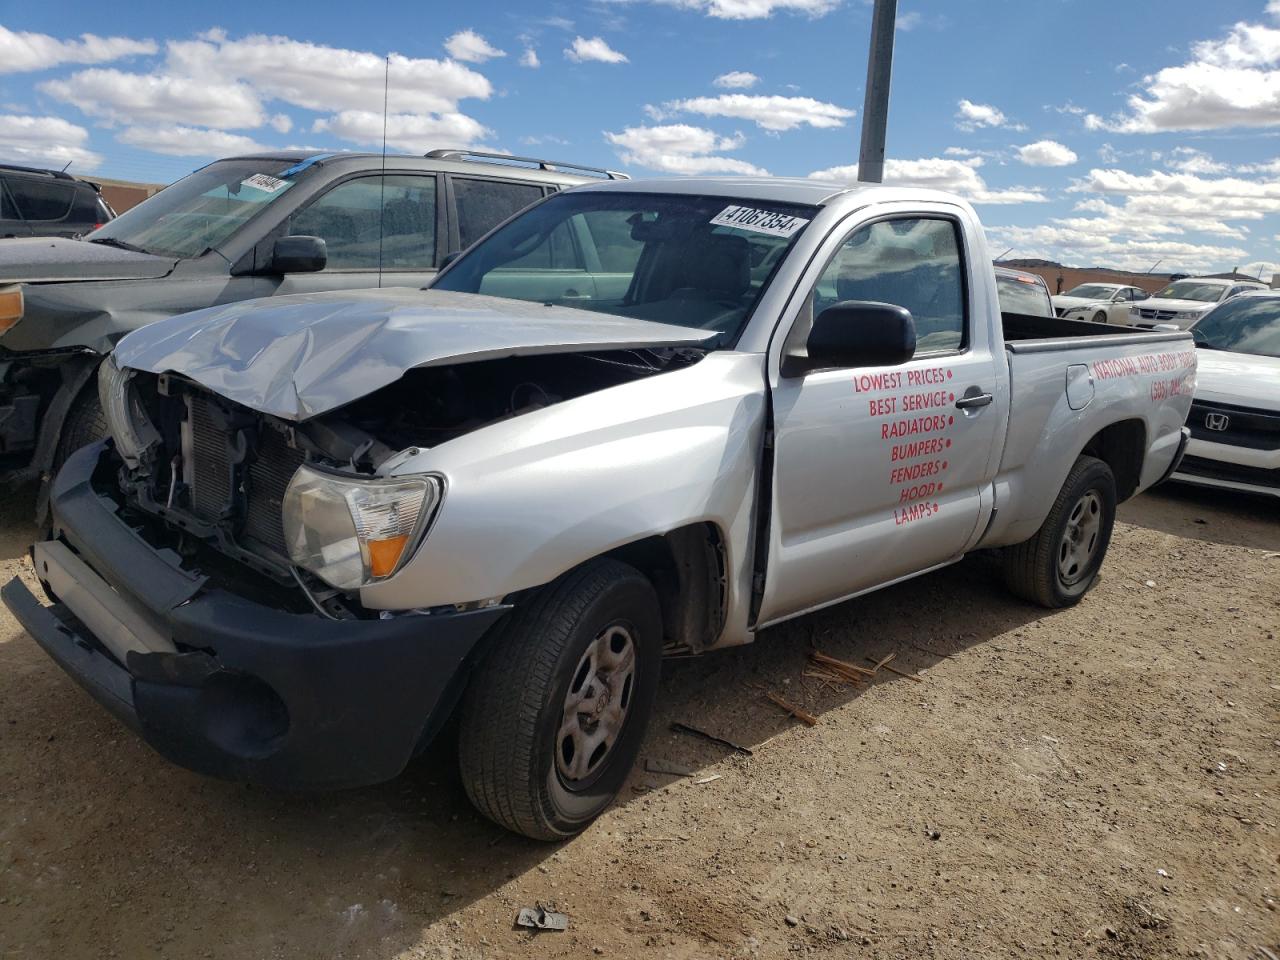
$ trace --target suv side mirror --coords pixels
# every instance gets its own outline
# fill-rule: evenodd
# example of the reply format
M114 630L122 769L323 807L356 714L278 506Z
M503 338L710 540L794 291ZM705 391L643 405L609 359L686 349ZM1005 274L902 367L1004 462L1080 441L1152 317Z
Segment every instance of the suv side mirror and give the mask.
M327 263L327 245L323 238L312 236L288 236L277 238L274 244L270 266L270 272L281 274L294 273L316 272L324 269Z
M916 347L916 335L913 318L908 310L900 306L868 301L843 301L827 308L815 318L807 340L805 354L795 354L784 358L782 373L786 376L798 376L813 370L867 366L889 366L905 363L913 357Z

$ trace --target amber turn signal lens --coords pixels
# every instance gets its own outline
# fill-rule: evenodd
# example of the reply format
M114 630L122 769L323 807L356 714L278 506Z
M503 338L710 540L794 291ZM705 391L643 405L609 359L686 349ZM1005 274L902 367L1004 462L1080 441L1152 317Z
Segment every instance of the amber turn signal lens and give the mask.
M22 317L24 312L23 294L20 287L10 287L8 288L0 288L0 335L12 328Z
M394 571L407 544L409 539L408 535L397 535L387 538L368 541L368 548L371 574L375 577L386 577Z

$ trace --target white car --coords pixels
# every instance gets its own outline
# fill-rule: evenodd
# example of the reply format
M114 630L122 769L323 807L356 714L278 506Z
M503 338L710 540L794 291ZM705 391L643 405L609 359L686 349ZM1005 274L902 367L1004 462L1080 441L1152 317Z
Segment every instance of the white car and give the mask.
M1171 325L1183 329L1188 329L1216 305L1242 293L1253 290L1267 290L1266 285L1256 281L1238 281L1216 278L1189 278L1172 282L1145 301L1130 308L1128 322L1134 326L1152 328L1157 324Z
M1197 387L1187 422L1191 435L1185 457L1172 478L1195 484L1265 494L1280 497L1280 291L1263 291L1243 294L1215 308L1192 328L1198 355Z
M1077 286L1068 292L1051 297L1054 309L1058 317L1102 323L1127 324L1129 320L1131 304L1147 299L1148 294L1138 287L1106 283L1088 283Z

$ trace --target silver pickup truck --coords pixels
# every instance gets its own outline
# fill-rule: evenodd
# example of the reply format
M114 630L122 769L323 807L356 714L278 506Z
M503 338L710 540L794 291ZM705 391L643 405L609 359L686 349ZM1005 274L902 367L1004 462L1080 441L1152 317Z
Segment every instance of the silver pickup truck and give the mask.
M704 652L747 642L771 625L998 547L1014 593L1050 608L1076 603L1095 581L1109 543L1117 504L1171 474L1184 446L1196 362L1191 336L1002 313L982 227L968 204L939 192L805 181L694 179L601 183L554 195L498 227L438 276L431 289L318 293L232 304L160 321L123 339L99 379L112 437L73 453L52 486L52 536L32 548L35 571L54 604L44 605L16 578L2 590L9 608L57 662L168 759L201 772L288 787L341 787L393 778L456 713L462 778L476 807L498 823L529 836L555 840L582 830L616 795L635 760L655 698L664 651Z

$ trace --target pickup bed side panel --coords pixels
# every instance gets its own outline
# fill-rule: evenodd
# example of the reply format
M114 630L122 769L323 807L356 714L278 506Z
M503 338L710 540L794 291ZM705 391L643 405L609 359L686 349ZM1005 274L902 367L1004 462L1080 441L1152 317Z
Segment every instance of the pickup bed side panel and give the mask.
M996 483L996 516L979 547L997 547L1021 542L1033 535L1045 519L1073 462L1099 432L1118 423L1135 421L1142 425L1142 458L1136 493L1161 479L1175 456L1195 385L1195 351L1189 334L1143 335L1109 338L1106 344L1073 345L1070 340L1021 342L1007 346L1012 396L1012 414Z
M401 610L481 601L545 584L585 561L626 544L700 522L715 524L725 546L727 579L726 626L718 644L746 642L753 554L752 525L765 405L762 355L717 351L691 367L604 390L490 426L423 452L395 466L398 474L433 472L445 477L447 490L431 530L411 560L394 577L361 590L362 603L375 609Z

